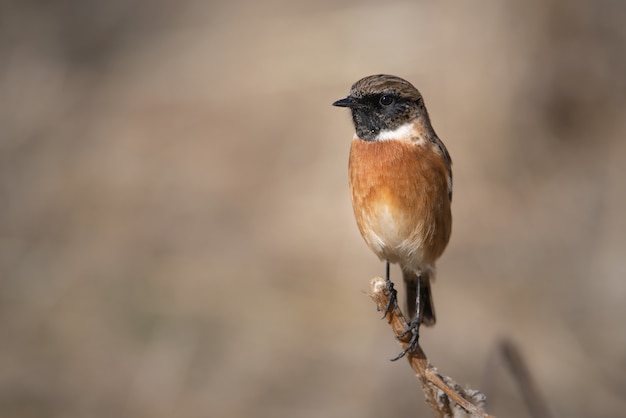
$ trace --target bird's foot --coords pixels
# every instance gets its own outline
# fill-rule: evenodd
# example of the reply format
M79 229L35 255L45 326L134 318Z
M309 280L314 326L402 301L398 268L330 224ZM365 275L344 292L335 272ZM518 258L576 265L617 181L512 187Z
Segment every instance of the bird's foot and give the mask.
M388 293L389 291L389 296L388 301L385 308L383 317L380 319L384 319L387 315L389 313L390 313L397 304L397 291L395 290L393 282L387 278L386 281L386 286Z
M406 348L390 361L396 361L404 357L407 353L411 352L412 353L416 351L419 346L419 332L420 324L419 315L412 319L407 328L398 338L399 339L403 338L410 333L412 334L411 338Z

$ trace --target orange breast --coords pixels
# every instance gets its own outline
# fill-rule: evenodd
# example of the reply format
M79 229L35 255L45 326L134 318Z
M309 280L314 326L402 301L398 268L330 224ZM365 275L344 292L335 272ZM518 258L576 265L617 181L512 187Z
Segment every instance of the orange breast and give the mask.
M359 230L370 248L382 259L416 270L422 270L432 267L447 245L451 230L451 214L448 193L448 173L445 161L430 142L386 141L369 142L355 138L352 143L349 162L350 187L354 211Z

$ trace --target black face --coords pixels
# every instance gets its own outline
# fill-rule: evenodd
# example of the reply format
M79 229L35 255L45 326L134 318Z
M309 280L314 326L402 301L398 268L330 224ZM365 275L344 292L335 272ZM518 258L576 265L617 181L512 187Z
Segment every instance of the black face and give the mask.
M336 106L350 107L354 124L358 137L367 141L373 141L381 131L395 129L417 116L420 105L421 104L393 93L383 93L357 97L349 96L332 104Z

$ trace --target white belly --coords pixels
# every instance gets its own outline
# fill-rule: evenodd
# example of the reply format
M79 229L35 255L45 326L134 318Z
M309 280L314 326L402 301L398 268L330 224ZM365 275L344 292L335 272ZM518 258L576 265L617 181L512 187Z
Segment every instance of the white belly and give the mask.
M381 205L374 211L374 215L370 216L367 224L371 227L366 230L362 231L364 239L372 251L378 255L382 260L386 260L392 263L399 263L415 269L421 269L424 267L423 262L424 254L423 249L421 224L409 229L406 228L407 223L403 214L396 211L391 211L388 205Z

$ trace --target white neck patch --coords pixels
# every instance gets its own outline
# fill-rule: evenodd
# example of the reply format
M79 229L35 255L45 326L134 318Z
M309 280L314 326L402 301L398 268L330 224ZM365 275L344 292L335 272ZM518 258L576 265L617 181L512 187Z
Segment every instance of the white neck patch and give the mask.
M411 139L414 135L414 123L406 123L393 130L386 130L380 131L378 135L375 137L375 141L401 140L406 140Z

